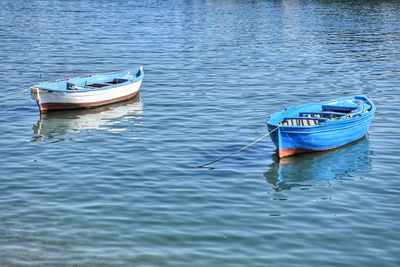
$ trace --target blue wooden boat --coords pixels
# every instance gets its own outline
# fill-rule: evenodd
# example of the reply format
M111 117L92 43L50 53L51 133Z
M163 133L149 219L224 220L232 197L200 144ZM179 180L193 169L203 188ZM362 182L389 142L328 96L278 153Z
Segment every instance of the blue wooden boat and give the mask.
M268 129L271 133L271 138L277 148L279 158L301 153L327 150L337 148L357 140L366 135L375 112L375 104L365 96L355 96L317 104L308 104L300 106L295 106L287 108L280 112L271 115L267 121Z

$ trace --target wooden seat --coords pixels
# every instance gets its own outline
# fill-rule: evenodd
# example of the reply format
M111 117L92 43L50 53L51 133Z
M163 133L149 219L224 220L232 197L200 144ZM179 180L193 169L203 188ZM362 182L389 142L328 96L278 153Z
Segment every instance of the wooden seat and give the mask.
M281 124L287 126L314 126L319 124L327 120L326 118L322 118L304 117L292 117L288 118L284 118Z

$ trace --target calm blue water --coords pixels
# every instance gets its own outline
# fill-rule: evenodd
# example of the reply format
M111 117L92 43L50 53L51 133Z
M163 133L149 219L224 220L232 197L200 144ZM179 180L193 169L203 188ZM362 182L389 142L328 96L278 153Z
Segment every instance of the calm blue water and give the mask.
M400 179L398 169L400 93L400 3L396 1L261 1L184 1L40 1L4 0L0 5L0 266L399 266L400 244ZM336 151L301 156L275 163L273 143L267 139L235 156L214 165L214 170L194 167L230 153L266 133L265 120L268 114L290 105L333 99L356 94L366 94L377 103L377 113L367 138ZM51 114L41 117L27 90L43 74L45 80L87 73L124 69L144 65L145 75L140 97L127 102L93 110Z

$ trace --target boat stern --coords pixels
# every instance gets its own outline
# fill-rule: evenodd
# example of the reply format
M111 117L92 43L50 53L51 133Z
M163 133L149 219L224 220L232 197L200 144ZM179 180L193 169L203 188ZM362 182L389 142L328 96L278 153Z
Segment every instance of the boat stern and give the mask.
M276 147L277 148L279 148L279 130L278 126L267 122L268 133L269 131L270 133L270 137L272 141Z
M47 112L47 108L43 105L42 106L41 95L41 90L37 87L34 86L30 88L31 96L31 97L37 104L39 108L40 113L45 113Z
M39 88L35 87L31 87L30 90L31 94L31 98L36 101L40 100L39 99Z

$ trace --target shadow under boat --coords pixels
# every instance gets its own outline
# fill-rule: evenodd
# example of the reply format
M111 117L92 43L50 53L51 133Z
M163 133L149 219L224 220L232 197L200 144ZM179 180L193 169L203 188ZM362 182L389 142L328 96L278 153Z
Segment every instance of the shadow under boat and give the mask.
M131 99L113 104L89 109L58 110L47 113L42 113L38 122L33 127L33 142L40 142L47 139L60 138L66 134L72 132L77 132L94 129L99 129L109 124L113 121L120 119L126 116L143 114L143 104L139 94L137 96Z
M352 178L351 173L368 170L371 165L369 143L368 138L364 137L359 140L338 149L322 152L299 154L298 156L285 158L279 160L276 154L273 155L274 161L264 175L268 183L274 185L276 191L289 190L294 187L312 186L314 182L325 180L330 180Z

